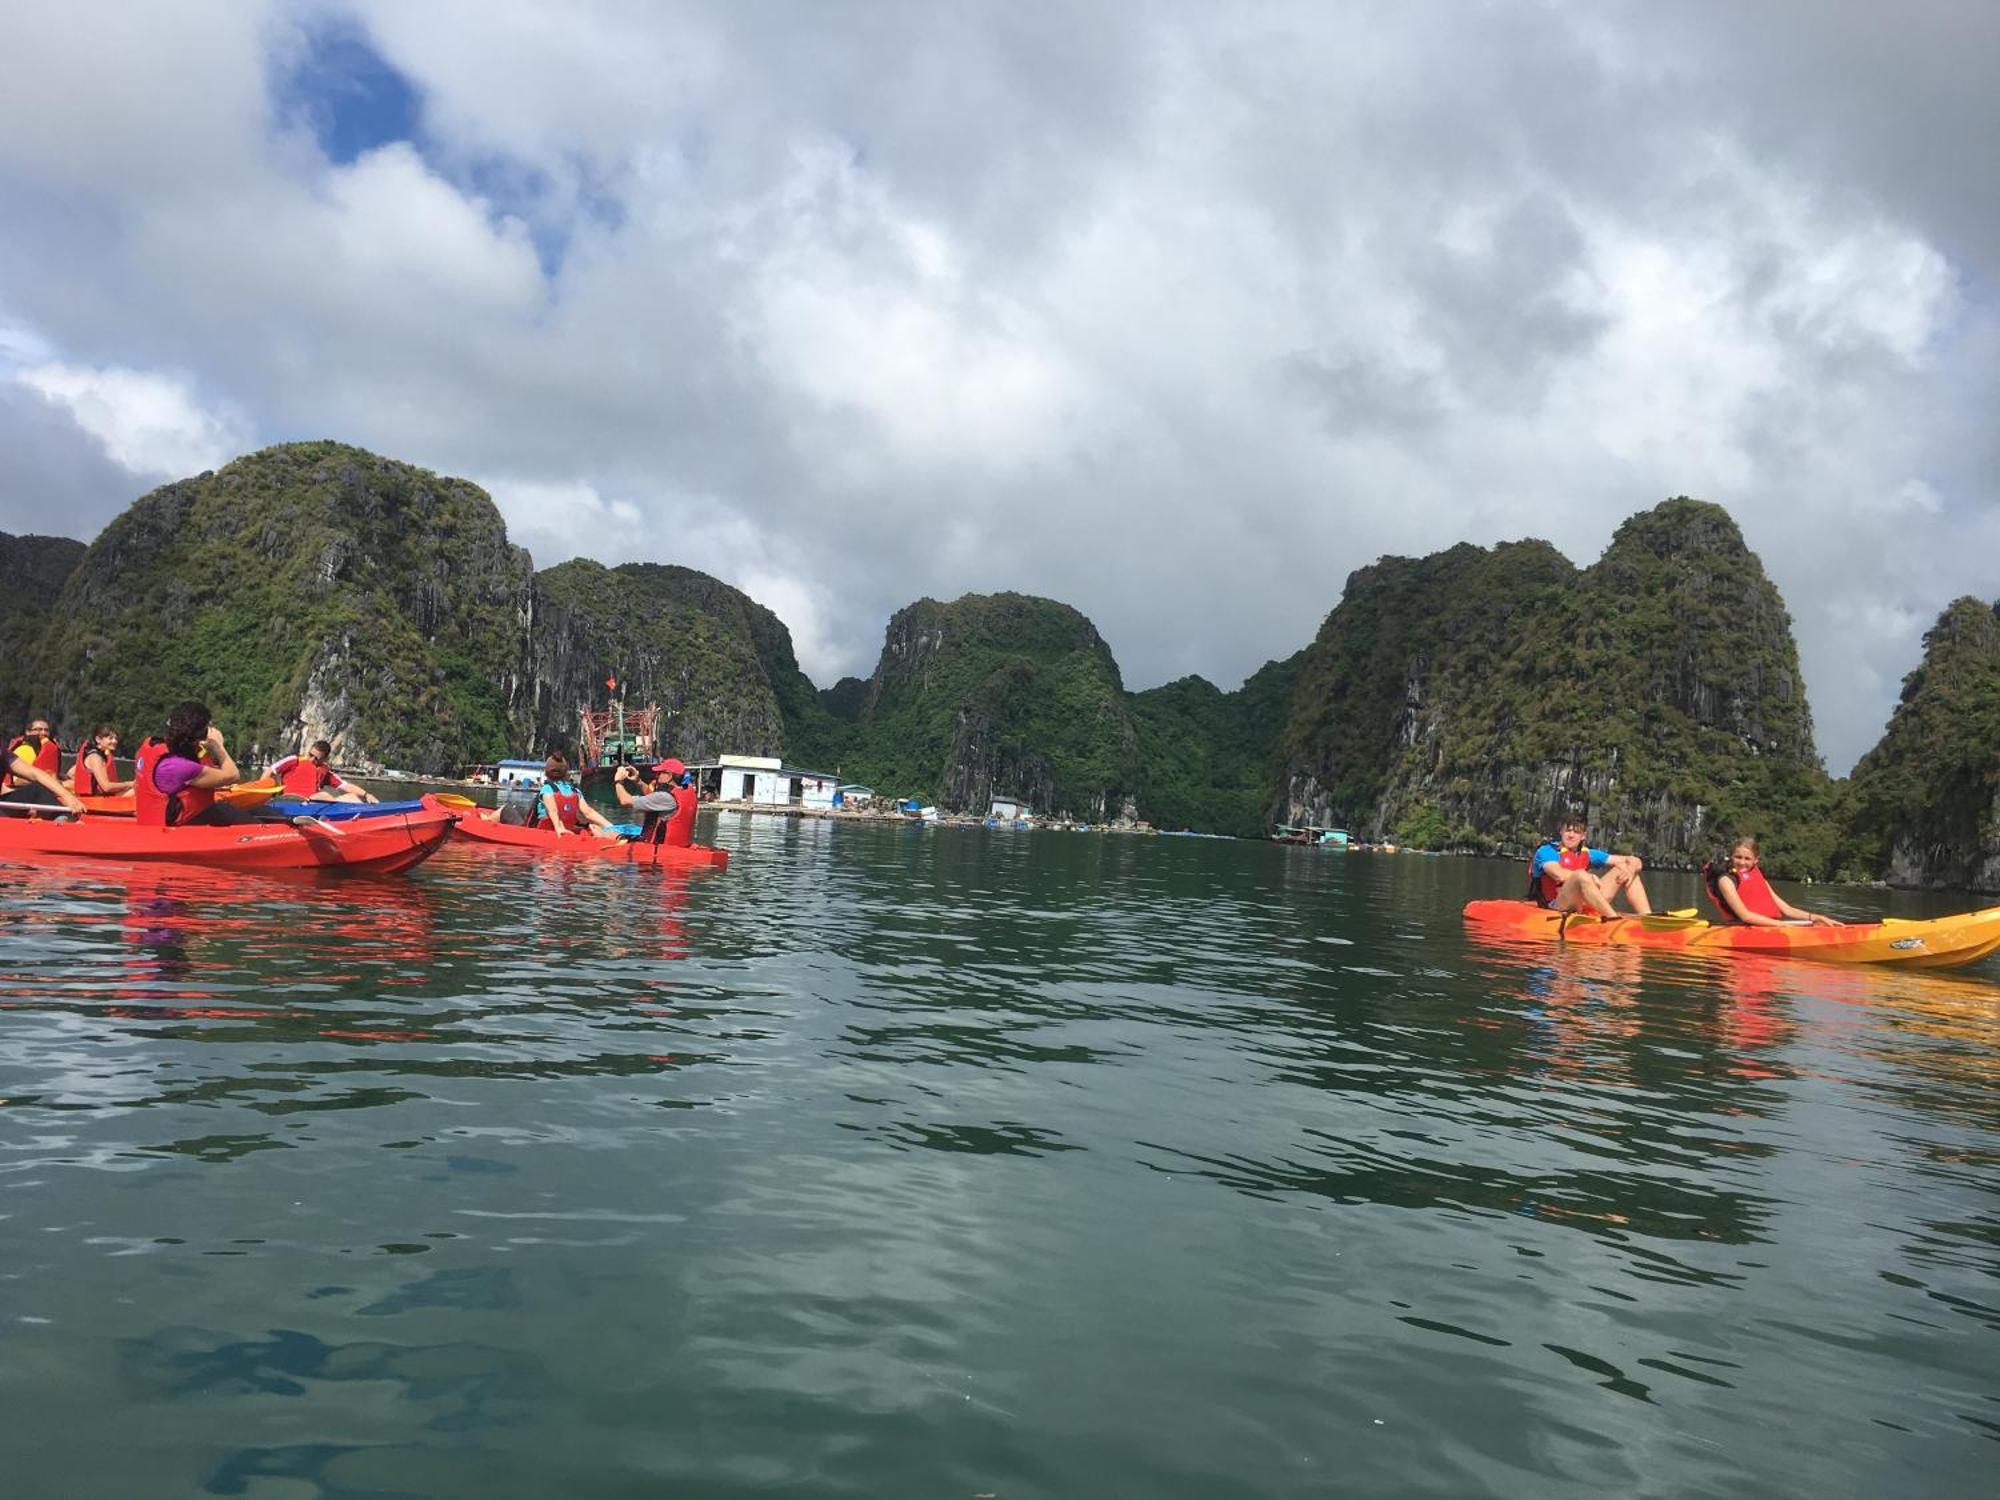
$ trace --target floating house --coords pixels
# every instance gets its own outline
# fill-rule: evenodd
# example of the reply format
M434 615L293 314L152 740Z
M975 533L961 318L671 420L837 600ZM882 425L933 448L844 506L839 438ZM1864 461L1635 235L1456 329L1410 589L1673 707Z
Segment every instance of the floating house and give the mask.
M714 767L719 773L717 800L749 802L756 805L831 808L841 783L838 774L785 766L779 758L723 754ZM706 771L707 766L690 768Z
M1030 803L1024 798L996 796L991 801L988 816L995 819L1010 820L1027 819L1032 811Z

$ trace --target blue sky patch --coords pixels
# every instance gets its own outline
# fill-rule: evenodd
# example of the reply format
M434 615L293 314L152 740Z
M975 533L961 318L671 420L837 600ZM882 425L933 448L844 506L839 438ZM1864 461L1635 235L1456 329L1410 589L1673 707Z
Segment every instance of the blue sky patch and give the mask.
M308 34L306 46L275 83L276 113L307 124L328 160L345 166L369 151L397 141L417 139L423 99L416 86L381 55L357 26L340 21L316 27Z

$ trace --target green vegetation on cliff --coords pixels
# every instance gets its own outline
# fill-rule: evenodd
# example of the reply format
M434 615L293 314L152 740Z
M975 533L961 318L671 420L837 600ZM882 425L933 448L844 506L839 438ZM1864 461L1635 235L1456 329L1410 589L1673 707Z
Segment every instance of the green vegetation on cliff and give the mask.
M1197 675L1128 696L1142 760L1139 815L1157 827L1255 837L1268 830L1266 815L1276 770L1274 758L1304 651L1283 661L1268 663L1235 691L1227 694Z
M828 751L845 777L870 783L884 794L917 796L950 808L984 812L994 794L1024 797L1038 810L1096 819L1117 815L1137 788L1139 749L1115 660L1089 620L1066 605L1018 594L967 595L949 604L923 599L892 617L878 664L851 720L838 713L853 706L853 689L838 693L822 721Z
M822 715L813 686L798 669L788 632L774 614L731 586L689 568L636 562L613 568L578 558L536 575L537 617L530 648L531 701L522 707L534 748L563 745L574 753L579 705L604 703L603 678L616 675L629 706L656 702L662 710L659 739L662 751L693 762L724 753L810 755Z
M85 721L107 718L133 736L156 728L173 702L190 695L207 701L239 750L288 751L303 736L325 734L347 758L435 768L507 751L507 686L518 670L517 626L530 579L527 554L509 545L498 510L479 488L329 441L278 446L145 495L104 530L67 583L35 659L35 673L73 736Z
M41 639L47 615L86 552L85 544L70 538L0 533L0 611L0 731L0 741L21 730L29 714L48 711L39 701L40 681L29 674L31 648Z
M1485 550L1463 545L1424 560L1390 558L1357 572L1303 663L1284 742L1277 810L1287 821L1337 823L1426 846L1525 847L1571 806L1586 809L1599 836L1667 858L1702 856L1722 833L1753 832L1765 840L1770 865L1784 874L1822 874L1832 859L1831 787L1817 759L1787 612L1726 511L1681 498L1627 520L1598 564L1579 572L1544 542L1524 542Z
M1894 884L2000 890L2000 606L1966 596L1952 603L1924 639L1924 660L1905 679L1900 701L1882 740L1856 767L1849 786L1854 810L1841 862L1855 874L1886 874Z

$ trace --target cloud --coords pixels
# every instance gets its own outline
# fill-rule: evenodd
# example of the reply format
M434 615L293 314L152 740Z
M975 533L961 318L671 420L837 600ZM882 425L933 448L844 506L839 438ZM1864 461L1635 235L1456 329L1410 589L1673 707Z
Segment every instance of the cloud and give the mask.
M51 403L66 410L79 428L97 440L111 459L134 476L172 478L212 469L241 453L250 440L247 422L227 407L206 409L196 400L185 379L123 368L91 369L51 361L19 369L13 378Z
M1539 534L1588 563L1627 514L1680 492L1728 505L1792 605L1823 748L1840 771L1878 735L1924 629L1954 594L1995 592L2000 209L1962 148L2000 124L1980 60L2000 49L2000 11L1956 3L1892 13L1858 0L1357 10L1306 3L1075 9L869 4L823 13L750 6L328 3L311 7L129 8L114 25L44 6L10 34L18 86L0 95L0 300L51 398L123 464L214 463L214 444L332 435L441 470L483 477L543 565L574 553L705 566L779 610L816 678L869 669L886 615L917 596L1016 588L1065 598L1097 621L1135 687L1197 670L1226 685L1310 639L1350 570L1380 555Z

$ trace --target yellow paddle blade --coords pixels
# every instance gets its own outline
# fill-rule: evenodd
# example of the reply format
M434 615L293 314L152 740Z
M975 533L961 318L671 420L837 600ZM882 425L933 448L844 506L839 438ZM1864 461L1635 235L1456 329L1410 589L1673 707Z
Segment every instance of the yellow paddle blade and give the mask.
M470 809L477 809L480 805L472 799L459 794L446 792L433 794L435 800L440 804L451 807Z
M218 799L232 806L242 808L254 808L282 794L284 789L279 782L266 780L244 783L218 791Z

